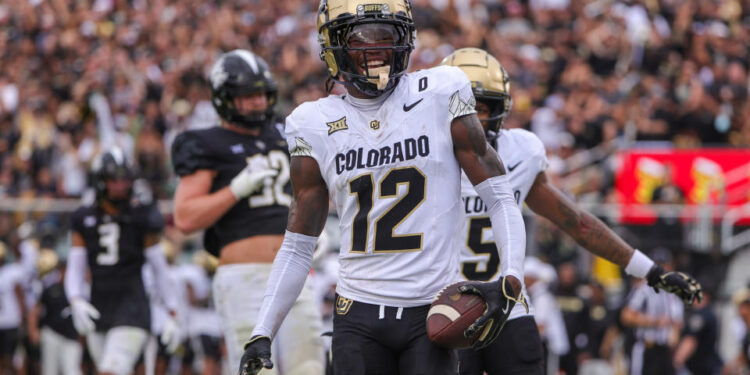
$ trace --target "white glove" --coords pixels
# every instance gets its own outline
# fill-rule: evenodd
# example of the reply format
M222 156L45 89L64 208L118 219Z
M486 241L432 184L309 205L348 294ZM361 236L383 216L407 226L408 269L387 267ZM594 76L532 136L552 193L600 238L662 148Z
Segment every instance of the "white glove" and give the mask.
M181 342L180 336L180 328L174 317L168 316L164 324L160 338L160 342L167 347L167 351L170 353L174 353L178 348Z
M256 158L249 162L247 166L236 176L232 180L229 186L232 193L238 200L248 196L263 186L267 178L277 175L279 170L269 168L267 160Z
M95 330L95 322L92 320L100 318L100 313L96 308L86 301L80 298L75 298L70 302L73 322L76 330L80 335L87 335Z

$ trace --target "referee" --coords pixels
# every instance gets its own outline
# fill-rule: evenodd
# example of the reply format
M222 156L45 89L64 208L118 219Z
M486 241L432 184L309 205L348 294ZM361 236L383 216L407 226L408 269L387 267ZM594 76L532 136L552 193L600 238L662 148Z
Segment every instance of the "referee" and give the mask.
M675 350L674 364L677 369L687 368L691 374L712 375L718 375L721 371L722 361L717 351L717 344L719 332L719 326L718 319L711 306L713 288L708 287L703 292L703 299L695 305L693 309L686 312L685 321L681 339ZM702 286L711 286L711 280L703 280Z
M622 324L634 328L636 340L631 353L631 375L675 375L675 370L672 359L672 349L676 343L683 319L683 303L678 297L669 293L658 293L643 281L639 280L621 314ZM657 248L650 257L667 271L673 270L672 257L670 251L664 248Z

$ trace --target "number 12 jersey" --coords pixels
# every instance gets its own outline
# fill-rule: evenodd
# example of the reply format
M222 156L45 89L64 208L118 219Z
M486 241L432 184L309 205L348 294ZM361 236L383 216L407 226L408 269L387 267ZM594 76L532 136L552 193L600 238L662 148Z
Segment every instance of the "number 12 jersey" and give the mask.
M389 95L367 102L344 96L332 96L300 105L286 120L286 133L291 155L312 157L316 160L340 219L341 243L339 280L337 291L341 296L366 303L403 307L410 307L429 304L442 287L458 279L458 253L453 239L462 214L460 195L460 169L454 154L450 125L454 118L474 113L474 100L470 83L463 73L455 67L442 66L403 75L393 91Z

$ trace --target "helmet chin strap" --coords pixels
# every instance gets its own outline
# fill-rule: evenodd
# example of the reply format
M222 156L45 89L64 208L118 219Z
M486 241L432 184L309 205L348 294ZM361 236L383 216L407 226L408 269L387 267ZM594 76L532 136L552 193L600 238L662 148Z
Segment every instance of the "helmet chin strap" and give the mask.
M368 68L368 73L374 73L379 77L376 79L368 79L368 81L376 85L378 90L383 90L386 88L389 81L390 65L385 66L371 68Z

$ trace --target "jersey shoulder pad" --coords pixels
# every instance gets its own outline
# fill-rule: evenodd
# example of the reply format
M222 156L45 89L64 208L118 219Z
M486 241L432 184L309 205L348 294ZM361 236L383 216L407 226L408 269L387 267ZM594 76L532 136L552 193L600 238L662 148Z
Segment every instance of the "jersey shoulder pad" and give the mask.
M515 128L506 130L509 135L514 138L514 142L519 146L523 147L523 149L531 151L534 154L546 154L546 151L544 145L538 137L533 133L527 130L518 128Z
M318 159L324 152L325 145L319 140L324 134L328 134L328 127L322 118L318 108L328 102L330 97L317 100L316 102L306 102L300 105L286 118L285 129L285 134L290 156L310 156Z
M90 211L89 206L81 206L74 211L71 215L71 229L75 232L82 233L84 227L84 223L85 217L89 215Z
M462 88L471 87L471 82L462 70L453 66L444 66L442 65L431 68L418 71L414 73L413 79L420 80L426 78L426 83L422 83L422 87L426 84L425 91L429 90L437 93L441 93L451 95Z
M319 100L305 102L296 107L286 118L284 129L288 136L289 131L292 130L309 129L313 131L321 127L316 124L322 120L321 109L332 107L334 106L333 101L340 100L340 98L332 96L318 99ZM325 130L321 128L320 130Z
M512 146L519 150L524 150L525 155L528 155L533 164L541 171L545 171L547 169L549 162L546 155L546 150L541 140L533 133L527 130L518 128L506 130L506 134L513 138Z
M200 169L213 169L214 167L211 161L210 150L204 142L210 139L209 128L202 130L192 130L181 133L175 139L172 145L171 152L172 162L175 173L179 176L183 176L191 174Z
M448 114L448 120L476 113L475 107L476 101L472 89L471 82L463 71L457 67L449 66L439 66L419 71L409 77L411 86L410 91L414 93L421 92L431 95L435 97L434 104L447 110Z

